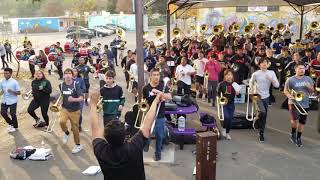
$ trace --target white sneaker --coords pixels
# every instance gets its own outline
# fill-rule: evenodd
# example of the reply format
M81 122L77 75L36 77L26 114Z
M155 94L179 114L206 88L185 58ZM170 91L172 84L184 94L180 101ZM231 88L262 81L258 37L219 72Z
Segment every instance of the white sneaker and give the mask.
M72 153L75 154L79 152L83 149L82 145L74 145L76 146L72 149Z
M231 137L229 133L226 134L226 139L229 140L231 140Z
M16 130L12 125L10 129L8 129L8 133L15 132Z
M12 127L12 125L8 125L7 130L8 132Z
M224 127L222 131L222 136L225 137L226 137L227 133L226 135L226 129Z
M67 144L69 137L70 136L64 133L63 142L63 144Z

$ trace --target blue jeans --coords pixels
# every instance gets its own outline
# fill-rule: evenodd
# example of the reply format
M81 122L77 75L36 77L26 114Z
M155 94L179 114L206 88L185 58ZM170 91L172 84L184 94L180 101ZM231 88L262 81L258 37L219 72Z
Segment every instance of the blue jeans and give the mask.
M257 120L258 125L260 134L263 134L265 129L266 122L268 109L269 101L269 96L268 98L262 99L257 101L256 108L257 106L257 112L258 110L257 115L258 119Z
M229 133L232 126L232 122L234 114L235 108L235 107L234 103L229 103L231 104L228 104L224 106L223 107L224 113L224 117L223 128L227 129L226 130L226 133Z
M156 140L156 145L155 156L161 156L161 152L164 138L165 138L165 128L166 118L157 118L155 124L154 130L153 132L155 136ZM150 144L151 140L152 139L149 139L148 144Z

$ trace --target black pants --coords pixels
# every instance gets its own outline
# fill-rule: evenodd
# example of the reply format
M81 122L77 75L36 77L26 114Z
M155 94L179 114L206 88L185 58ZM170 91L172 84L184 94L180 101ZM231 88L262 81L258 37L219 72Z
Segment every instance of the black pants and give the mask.
M106 126L110 121L115 120L119 120L119 116L115 115L105 115L103 116L104 126Z
M6 67L4 66L9 67L6 61L5 60L5 55L3 55L2 57L1 55L2 65L3 63L3 68L4 68Z
M28 108L28 112L36 121L39 120L38 116L36 115L35 110L39 108L40 106L41 110L42 116L47 126L49 125L49 120L48 111L50 100L48 99L42 98L44 99L38 100L37 101L33 99L30 104Z
M59 77L61 80L63 77L63 75L62 64L60 65L55 65L58 71Z
M32 77L34 77L35 71L35 65L29 63L29 67L31 74Z
M177 89L177 93L180 95L190 94L191 89L191 85L188 85L181 81L178 81L177 86L178 86ZM182 89L184 92L185 93L182 93Z
M12 62L12 52L7 52L9 51L6 52L7 62L9 62L9 58L10 58L10 62Z
M1 104L1 116L5 119L8 124L13 126L14 128L18 128L18 123L16 115L17 103L11 105ZM10 107L10 112L11 120L10 117L8 115L8 110Z
M259 132L260 134L264 134L264 132L266 124L268 110L269 98L265 98L265 99L258 100L256 103L257 111L257 118L258 116L257 123L258 123L257 126L259 128Z

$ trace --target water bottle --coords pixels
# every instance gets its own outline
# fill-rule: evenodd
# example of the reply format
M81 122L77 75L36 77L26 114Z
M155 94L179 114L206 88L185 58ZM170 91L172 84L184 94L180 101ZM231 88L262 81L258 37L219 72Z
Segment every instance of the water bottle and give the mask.
M178 118L178 131L185 131L185 117L181 116Z

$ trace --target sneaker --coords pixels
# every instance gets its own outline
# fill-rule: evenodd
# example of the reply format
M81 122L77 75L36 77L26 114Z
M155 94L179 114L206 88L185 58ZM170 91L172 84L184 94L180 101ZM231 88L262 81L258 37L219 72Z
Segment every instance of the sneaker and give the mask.
M46 125L45 121L40 119L41 120L38 120L34 126L36 128L40 127L44 127Z
M72 149L72 153L75 154L79 152L83 149L82 145L74 145L76 146Z
M156 155L155 157L154 155L154 161L160 161L161 160L161 156Z
M13 126L12 125L8 125L7 130L9 131Z
M297 138L296 143L296 144L298 147L302 147L302 142L301 138Z
M11 133L16 131L16 130L12 125L10 129L8 129L8 133Z
M226 129L224 127L222 131L222 136L225 137L226 137Z
M215 107L215 103L213 101L212 106L213 107Z
M297 140L296 133L295 133L293 134L292 134L290 139L292 143L297 144Z
M69 136L70 135L68 135L64 133L63 142L63 144L67 144Z
M229 140L231 140L231 137L229 133L226 134L226 139Z
M262 134L260 134L259 137L260 142L264 142L265 140L264 135Z

